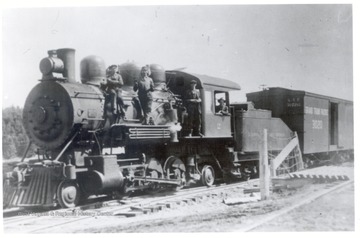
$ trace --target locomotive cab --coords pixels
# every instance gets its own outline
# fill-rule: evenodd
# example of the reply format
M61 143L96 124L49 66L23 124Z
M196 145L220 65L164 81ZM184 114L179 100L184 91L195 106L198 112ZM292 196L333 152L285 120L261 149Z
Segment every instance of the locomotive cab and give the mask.
M179 95L184 99L184 93L190 88L190 84L194 79L197 83L196 88L199 91L201 100L201 133L207 138L215 137L218 138L232 138L231 123L231 114L229 109L229 113L225 114L219 112L217 109L220 105L218 100L222 98L227 106L229 107L229 91L240 90L240 86L232 81L212 77L206 75L190 74L180 71L166 71L167 81L167 85L173 93ZM187 115L185 109L180 112L179 119L182 124L187 124ZM187 136L187 133L186 133L181 136Z

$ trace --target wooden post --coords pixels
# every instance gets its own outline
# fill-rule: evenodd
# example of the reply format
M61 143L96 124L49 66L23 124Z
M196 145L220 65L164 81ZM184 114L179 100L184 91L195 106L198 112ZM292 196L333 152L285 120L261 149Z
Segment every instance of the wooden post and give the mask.
M259 164L260 180L260 184L261 200L265 200L269 198L270 194L270 174L268 162L268 148L267 143L268 145L267 138L267 129L264 129L263 136L260 145L260 152L259 150L260 158Z
M270 176L273 178L277 177L276 172L275 164L274 163L274 159L273 159L271 160L270 161Z

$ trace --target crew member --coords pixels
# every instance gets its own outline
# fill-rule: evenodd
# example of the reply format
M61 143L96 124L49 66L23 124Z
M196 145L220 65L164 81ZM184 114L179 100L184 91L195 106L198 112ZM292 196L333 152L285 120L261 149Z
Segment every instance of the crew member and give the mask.
M218 101L220 105L216 106L216 114L223 115L230 115L228 107L226 104L224 99L223 98L219 98L221 99L218 99Z
M121 87L124 85L123 80L120 74L120 71L117 65L112 65L107 68L106 73L106 81L101 83L100 87L110 94L111 106L112 112L115 117L117 122L121 119L120 118L125 116L124 107L123 109L124 103L122 97L122 91Z
M144 117L143 118L143 124L148 125L152 121L149 115L151 113L152 109L152 99L153 101L152 93L154 90L154 85L153 80L149 77L151 73L151 71L149 65L147 65L141 68L141 69L139 82L137 81L136 80L133 89L135 92L138 91L138 96L143 113Z
M199 92L196 88L197 83L193 79L190 83L190 88L186 91L184 96L184 100L188 115L187 123L187 127L189 131L189 136L203 136L200 132L201 126L201 105L200 107L201 100Z

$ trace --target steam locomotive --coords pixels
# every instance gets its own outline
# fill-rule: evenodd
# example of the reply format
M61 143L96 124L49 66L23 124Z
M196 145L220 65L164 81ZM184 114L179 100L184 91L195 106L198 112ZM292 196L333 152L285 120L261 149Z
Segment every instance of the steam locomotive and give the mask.
M124 82L122 89L123 106L125 115L119 120L113 112L112 103L113 98L100 85L106 78L106 67L104 62L99 56L89 56L83 59L80 64L81 84L75 80L75 50L71 49L48 50L48 56L40 61L40 69L42 76L40 83L32 89L26 100L23 112L23 124L31 143L36 144L38 158L34 160L22 161L4 179L4 207L53 207L59 205L65 208L74 207L91 195L105 194L119 196L140 190L177 189L196 183L210 186L220 179L227 181L250 178L257 175L260 134L264 128L268 129L270 151L281 151L297 129L304 140L304 133L298 128L289 128L289 118L281 119L286 111L286 104L276 111L278 117L272 117L271 112L277 106L270 103L269 92L247 95L263 109L255 109L253 102L230 104L228 114L220 114L216 112L217 102L221 97L229 105L229 92L240 90L240 86L232 81L174 70L165 70L158 64L150 64L151 76L155 86L151 114L152 123L148 126L142 123L142 113L137 104L137 93L133 91L133 86L140 73L140 68L134 63L125 63L118 66ZM188 115L183 103L184 93L195 79L201 99L201 136L192 136L187 129ZM333 148L333 151L351 151L352 140L346 140L346 146ZM282 90L283 98L277 99L287 102L288 96ZM348 128L345 132L352 131ZM317 154L311 151L311 155Z

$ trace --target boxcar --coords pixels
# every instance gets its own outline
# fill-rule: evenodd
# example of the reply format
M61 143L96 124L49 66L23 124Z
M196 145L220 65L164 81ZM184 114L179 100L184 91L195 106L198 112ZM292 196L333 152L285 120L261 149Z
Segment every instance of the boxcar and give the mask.
M326 154L334 152L345 152L346 154L353 153L354 144L353 129L353 102L351 101L325 96L304 91L292 90L277 87L275 88L269 88L265 90L246 94L247 100L253 102L256 108L271 110L273 117L281 118L288 126L292 130L298 133L302 153L306 155L322 154Z

